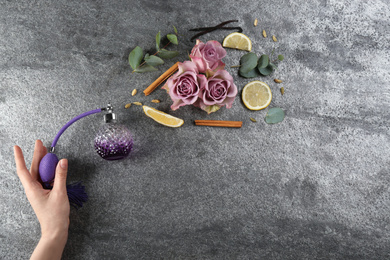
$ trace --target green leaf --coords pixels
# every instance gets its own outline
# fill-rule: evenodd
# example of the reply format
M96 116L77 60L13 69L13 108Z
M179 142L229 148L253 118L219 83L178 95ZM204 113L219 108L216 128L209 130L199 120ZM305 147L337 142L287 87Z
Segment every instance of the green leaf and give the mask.
M284 56L282 55L278 55L278 59L279 61L283 61L284 60Z
M218 105L209 105L211 106L206 106L204 110L209 114L213 112L214 112L218 111L221 107Z
M272 66L270 65L267 66L267 67L258 69L258 71L259 71L261 75L266 76L270 75L273 71L274 70Z
M161 58L160 58L156 56L147 56L149 57L145 57L145 61L148 65L153 66L157 66L165 63L164 62Z
M161 49L159 53L158 52L158 56L164 59L170 59L175 57L179 55L179 52L175 51L168 51L164 49Z
M240 71L239 70L239 75L245 78L252 78L260 76L259 72L257 68L255 68L246 73L244 73Z
M178 32L175 26L173 26L175 34L176 34L177 36Z
M159 50L160 50L161 36L161 35L160 31L159 31L156 36L156 49Z
M284 111L280 108L270 108L267 113L267 114L265 118L266 123L271 124L273 124L281 122L284 120L285 115Z
M272 63L269 63L270 67L271 65L273 69L276 70L278 68L276 64Z
M258 66L259 70L262 68L264 68L268 66L269 62L269 56L264 54L262 55L261 56L258 61Z
M140 67L134 70L134 72L141 73L155 71L156 71L158 70L154 67L146 64L146 65Z
M130 65L133 69L134 70L139 66L142 60L143 56L143 50L138 46L137 46L130 52L129 57L129 63Z
M178 45L178 40L176 35L174 34L167 34L167 37L170 42L176 45Z
M252 70L257 66L257 55L254 53L250 52L242 56L240 60L240 67L239 72L244 74L247 73Z

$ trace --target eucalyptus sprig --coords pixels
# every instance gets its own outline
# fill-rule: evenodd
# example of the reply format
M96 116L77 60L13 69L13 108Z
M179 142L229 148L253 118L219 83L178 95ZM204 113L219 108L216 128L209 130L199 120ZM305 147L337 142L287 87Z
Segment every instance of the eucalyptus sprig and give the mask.
M162 48L160 48L161 40L161 32L159 31L156 36L156 52L152 55L146 52L145 57L143 51L141 47L137 46L130 52L129 57L129 63L133 70L132 73L136 72L140 73L152 71L156 71L158 69L155 67L165 63L163 59L170 59L175 57L179 55L179 51L169 51L165 49L170 43L175 44L173 45L178 45L178 37L177 39L178 34L177 30L175 26L173 26L175 34L167 34L168 43Z
M251 78L256 77L261 75L266 76L270 75L273 71L277 69L278 62L283 61L285 56L279 54L276 59L273 59L274 51L273 49L270 55L262 54L259 59L256 54L251 52L246 54L242 56L240 60L240 64L239 75L246 78Z

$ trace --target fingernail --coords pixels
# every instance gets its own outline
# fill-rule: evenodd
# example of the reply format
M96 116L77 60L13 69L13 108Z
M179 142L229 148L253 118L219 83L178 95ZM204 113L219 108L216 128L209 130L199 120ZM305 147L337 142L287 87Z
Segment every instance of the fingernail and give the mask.
M65 159L64 159L60 161L60 165L62 169L67 169L68 163L69 162Z

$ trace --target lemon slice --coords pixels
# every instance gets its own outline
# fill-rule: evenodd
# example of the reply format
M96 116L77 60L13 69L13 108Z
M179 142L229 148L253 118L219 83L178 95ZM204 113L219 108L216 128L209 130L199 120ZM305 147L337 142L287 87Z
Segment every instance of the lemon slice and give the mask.
M272 99L272 94L271 90L267 84L263 82L259 81L253 81L251 82L250 82L243 88L242 93L242 99L244 104L248 109L253 110L260 110L266 108L270 103Z
M234 32L225 37L225 38L222 45L223 45L223 47L231 48L248 51L251 51L252 47L252 44L250 39L244 34L236 32Z
M184 124L184 120L181 119L170 115L161 111L158 110L144 105L143 108L144 112L147 116L151 118L157 122L163 125L170 127L179 127Z

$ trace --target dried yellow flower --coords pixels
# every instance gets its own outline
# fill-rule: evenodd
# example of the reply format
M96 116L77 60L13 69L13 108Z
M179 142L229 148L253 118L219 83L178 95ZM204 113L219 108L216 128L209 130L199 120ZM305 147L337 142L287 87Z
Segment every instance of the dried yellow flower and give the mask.
M258 21L257 17L254 21L254 26L257 26L258 25Z
M257 120L251 117L250 116L250 120L253 122L257 122Z
M131 103L129 103L125 105L125 109L128 109L131 105Z
M131 94L133 96L135 96L137 93L137 89L134 89Z
M276 36L273 35L272 38L274 42L277 42L277 40Z
M284 91L285 93L284 88L285 87L281 87L280 90L282 95L284 95Z
M279 79L274 79L274 82L277 83L282 83L283 81Z
M142 106L142 103L138 102L133 102L134 105L137 105Z
M264 29L262 33L264 38L268 37L267 36L267 34L265 30Z
M157 99L154 99L150 102L156 103L160 103L161 101Z

